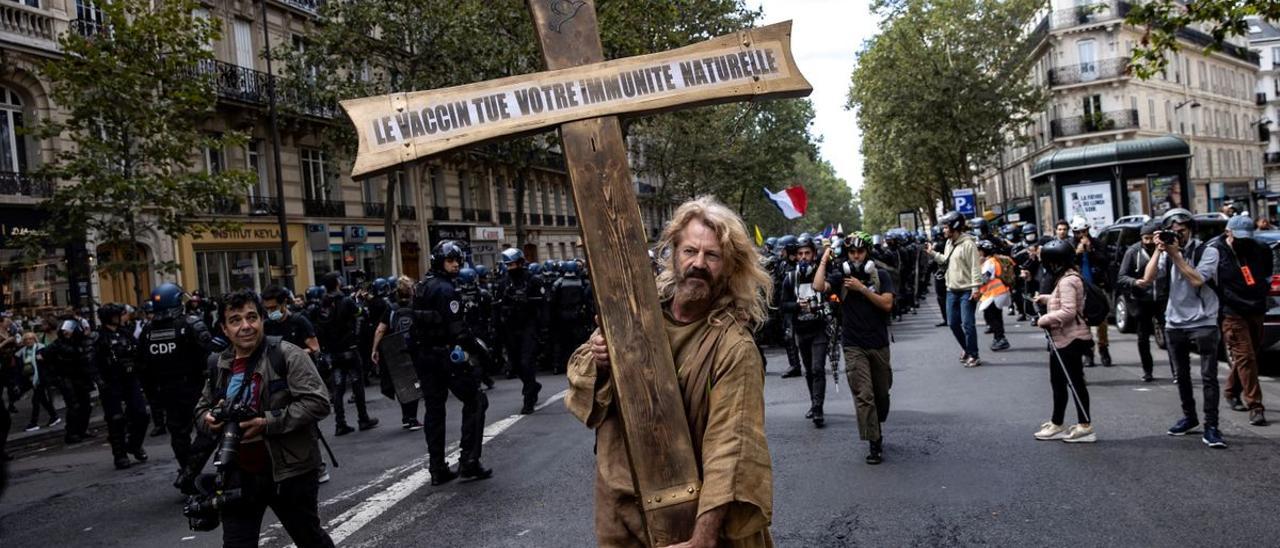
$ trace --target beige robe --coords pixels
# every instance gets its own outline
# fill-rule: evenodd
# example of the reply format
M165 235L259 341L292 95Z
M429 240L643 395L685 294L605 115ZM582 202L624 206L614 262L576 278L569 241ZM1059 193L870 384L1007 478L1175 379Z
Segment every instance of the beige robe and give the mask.
M685 403L701 473L702 491L698 503L698 514L729 504L722 526L720 546L773 547L768 528L772 513L772 483L771 464L764 427L763 364L750 332L741 324L724 315L721 322L702 320L687 324L677 323L667 312L665 326ZM618 410L614 401L611 377L599 377L586 343L571 356L567 370L570 386L565 406L596 433L597 470L595 484L597 544L601 546L645 546L646 536L641 518L641 505L634 489ZM691 363L707 336L720 337L708 361L711 368L705 386L690 386L707 363Z

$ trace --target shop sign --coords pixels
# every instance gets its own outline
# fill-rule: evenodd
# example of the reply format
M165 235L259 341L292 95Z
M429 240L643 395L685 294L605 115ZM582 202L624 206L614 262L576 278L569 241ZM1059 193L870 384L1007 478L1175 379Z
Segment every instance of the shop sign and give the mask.
M323 224L307 224L307 240L310 251L319 252L328 251L329 247L329 238L327 225Z
M343 232L343 241L347 244L357 244L366 242L368 235L366 227L359 225L349 225L344 227Z
M37 231L46 218L45 214L35 208L25 207L0 207L0 248L4 248L8 245L11 238L33 233Z
M498 250L498 244L494 243L473 243L471 246L472 255L484 255L497 254Z
M503 240L505 236L505 232L503 227L475 227L473 230L473 235L472 239L478 241L499 241Z
M433 244L443 240L453 240L470 241L470 226L464 225L433 225L428 227L428 233L430 240Z
M280 231L278 226L260 225L245 225L239 228L223 230L211 230L206 233L195 234L192 239L197 240L207 239L217 242L247 242L251 241L264 242L278 242L280 238Z

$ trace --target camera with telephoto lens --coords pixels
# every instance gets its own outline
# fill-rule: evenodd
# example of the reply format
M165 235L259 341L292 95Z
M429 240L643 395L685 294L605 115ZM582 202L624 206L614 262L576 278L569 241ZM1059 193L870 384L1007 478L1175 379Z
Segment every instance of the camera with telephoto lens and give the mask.
M183 508L183 515L188 518L190 528L195 531L211 531L219 526L219 510L242 500L242 492L236 480L236 474L239 446L243 433L239 423L261 416L245 403L233 403L209 411L212 417L223 424L221 441L213 463L218 473L201 475L197 480L197 489L201 494L188 497Z
M1158 241L1166 245L1172 245L1178 242L1178 235L1176 232L1168 230L1162 230L1155 233Z

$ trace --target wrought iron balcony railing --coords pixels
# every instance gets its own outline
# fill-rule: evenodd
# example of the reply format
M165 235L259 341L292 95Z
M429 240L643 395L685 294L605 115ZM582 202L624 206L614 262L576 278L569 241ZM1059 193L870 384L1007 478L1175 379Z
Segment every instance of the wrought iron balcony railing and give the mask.
M1130 3L1121 1L1115 2L1100 1L1093 3L1054 11L1052 15L1052 29L1061 29L1122 19L1131 11L1132 7Z
M1099 61L1075 64L1049 69L1049 80L1050 86L1061 86L1093 81L1109 79L1127 76L1127 71L1129 64L1129 58L1112 58Z
M1138 111L1133 109L1121 110L1051 120L1051 130L1053 138L1063 138L1092 133L1118 130L1135 129L1139 128Z
M215 200L208 212L213 215L241 215L240 200L236 198L230 198Z
M433 219L438 221L441 220L450 220L450 215L448 207L432 207Z
M266 196L258 196L248 198L249 214L252 216L260 216L277 215L281 210L282 205L280 199L276 197Z
M303 199L304 215L318 217L346 217L345 202L341 201L309 199Z
M362 202L363 208L364 216L370 218L385 218L386 210L385 203L379 202Z
M26 173L4 171L0 171L0 195L37 197L44 198L52 196L56 187L54 183L46 179L38 178Z
M1280 164L1280 152L1269 152L1264 154L1264 164L1271 165Z
M193 76L212 76L218 97L228 100L264 107L268 106L270 89L273 79L269 74L250 68L215 60L206 60L198 63L193 69ZM283 111L295 111L304 115L318 118L329 119L337 117L337 107L298 91L280 87L277 102Z

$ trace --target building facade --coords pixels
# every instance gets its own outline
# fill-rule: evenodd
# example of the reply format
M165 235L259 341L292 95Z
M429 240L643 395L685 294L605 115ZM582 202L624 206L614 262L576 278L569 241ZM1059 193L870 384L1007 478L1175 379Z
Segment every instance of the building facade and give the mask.
M1261 20L1256 18L1249 21L1249 34L1250 48L1260 56L1260 72L1255 90L1256 101L1263 109L1263 114L1266 125L1271 131L1265 147L1263 165L1268 193L1280 193L1280 23ZM1267 197L1274 203L1275 197Z
M1032 208L1031 169L1035 161L1057 150L1112 141L1175 135L1191 144L1192 157L1189 174L1192 199L1188 205L1196 212L1214 211L1227 201L1252 210L1257 209L1258 183L1263 177L1264 143L1269 133L1254 91L1260 76L1257 54L1243 46L1243 39L1232 39L1219 51L1204 53L1210 35L1190 27L1178 33L1179 51L1170 53L1167 70L1145 81L1132 75L1128 64L1135 46L1141 41L1143 30L1123 23L1132 5L1127 2L1055 0L1029 32L1030 78L1050 94L1045 110L1036 115L1034 122L1010 137L1011 143L993 167L985 171L977 182L979 200L998 212L1007 203L1010 211L1024 214ZM1135 182L1126 195L1130 211L1150 211L1149 185Z
M319 137L325 125L348 123L336 107L311 101L306 96L280 96L279 140L273 140L267 111L270 76L263 53L268 36L273 52L303 42L314 29L322 0L266 0L266 36L260 2L247 0L204 1L193 15L213 19L221 30L221 39L209 45L216 59L196 69L215 78L219 98L217 114L202 128L210 132L240 131L249 134L249 143L235 149L198 151L200 170L244 169L256 176L256 182L237 200L220 205L208 216L236 220L240 228L175 238L155 233L136 245L154 261L176 260L182 269L176 276L153 272L139 280L86 273L83 293L96 302L132 302L135 285L147 293L153 285L169 279L213 295L245 287L258 290L287 276L297 290L312 285L322 274L333 271L379 276L402 273L418 279L425 272L431 245L445 238L469 242L476 263L493 266L503 248L521 246L528 260L562 260L583 256L574 201L566 172L554 150L545 164L520 168L482 148L406 165L392 173L355 181L350 176L351 158L343 158ZM103 19L91 0L0 0L0 51L6 66L0 73L0 215L5 233L33 228L41 223L36 205L53 191L53 182L35 180L29 173L68 144L57 139L36 140L19 130L32 120L61 114L49 97L49 83L41 80L39 65L60 55L58 37L65 32L100 32ZM12 267L0 273L0 308L55 308L69 304L74 285L55 273L78 250L60 250L49 256L48 267ZM647 234L655 235L670 216L671 206L648 204L642 208ZM284 271L277 214L283 209L291 270ZM386 192L396 192L391 234L386 230ZM9 264L16 254L0 233L0 263ZM89 260L117 251L89 243L84 251ZM274 148L278 147L283 195L276 194ZM282 62L272 68L279 75Z

